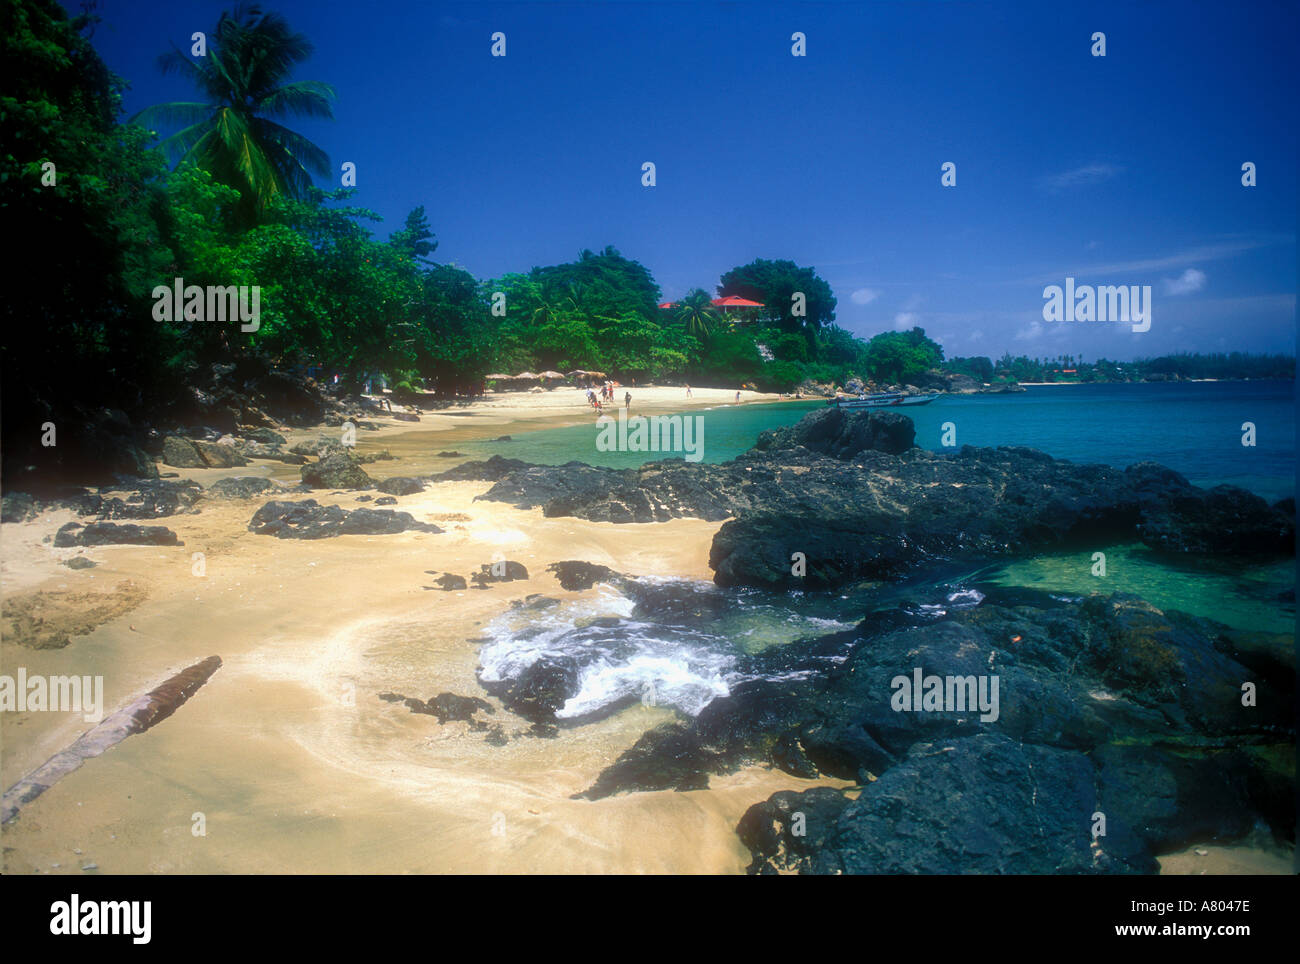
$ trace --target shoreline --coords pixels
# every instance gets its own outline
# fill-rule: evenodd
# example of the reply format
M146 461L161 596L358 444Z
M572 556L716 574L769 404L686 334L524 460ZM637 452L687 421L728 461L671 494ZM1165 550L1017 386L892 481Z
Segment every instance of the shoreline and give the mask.
M709 548L720 523L683 519L626 527L476 501L489 482L442 482L396 505L446 532L344 537L323 542L283 541L247 532L248 517L266 498L204 503L201 513L163 518L185 545L57 549L42 540L75 515L69 510L47 510L32 522L5 525L0 557L5 599L40 591L90 595L133 580L148 592L130 611L94 626L62 649L30 650L9 636L0 642L6 666L24 665L30 673L103 673L108 683L107 713L181 666L219 654L224 665L195 697L161 726L133 736L52 786L3 829L6 872L76 874L87 860L106 873L442 872L487 873L742 873L751 856L734 832L745 810L779 790L848 785L825 777L809 780L757 765L710 779L707 790L643 792L590 801L570 799L651 727L674 718L669 711L632 707L597 722L561 730L555 740L514 736L527 725L500 706L487 719L510 732L507 747L490 747L463 723L444 724L377 698L387 690L428 698L442 692L484 697L475 674L483 625L537 593L561 599L588 598L559 589L548 563L577 558L635 575L709 580ZM358 452L371 452L408 437L481 438L484 425L517 433L590 419L563 412L509 416L536 396L512 392L507 405L480 410L491 422L444 416L445 428L373 416L381 430L358 433ZM2 714L5 789L70 743L84 725L52 713ZM1259 847L1206 844L1159 858L1165 873L1289 873L1289 858ZM481 591L430 592L431 572L464 572L498 553L526 564L530 578ZM262 475L297 481L297 466L258 461L240 468L177 470L205 486L219 478ZM356 509L357 493L316 490L282 497ZM417 458L368 466L378 477L413 474ZM300 439L335 433L339 428L321 425L284 433ZM191 836L190 814L205 813L210 837ZM192 551L207 554L207 575L199 580L190 570ZM97 567L74 572L61 564L76 555L96 560ZM698 396L691 407L717 406L717 400Z

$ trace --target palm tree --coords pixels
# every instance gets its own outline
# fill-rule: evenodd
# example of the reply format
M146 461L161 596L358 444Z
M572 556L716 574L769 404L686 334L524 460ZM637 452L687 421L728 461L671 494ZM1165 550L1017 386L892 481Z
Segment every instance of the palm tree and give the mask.
M681 322L688 333L694 335L701 341L707 340L710 332L710 325L718 319L718 313L707 292L698 288L688 294L681 302L677 314L677 319Z
M293 33L284 17L254 5L239 5L232 13L223 11L204 57L191 59L175 48L157 60L164 73L177 72L188 76L206 99L201 102L173 102L144 109L131 120L150 126L186 125L159 145L172 157L207 170L218 181L241 191L241 221L253 222L278 193L302 198L311 184L311 172L324 176L329 173L329 158L318 146L272 119L296 116L332 119L333 87L317 81L287 82L293 68L311 55L314 46L302 35Z

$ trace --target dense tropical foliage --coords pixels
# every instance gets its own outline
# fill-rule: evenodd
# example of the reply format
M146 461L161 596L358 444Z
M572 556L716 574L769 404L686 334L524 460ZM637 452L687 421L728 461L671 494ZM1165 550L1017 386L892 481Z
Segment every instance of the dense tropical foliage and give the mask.
M256 353L285 368L338 374L346 387L379 372L400 390L430 390L447 397L477 390L494 371L596 369L626 381L670 380L787 392L805 381L844 384L853 376L886 384L922 379L938 367L981 381L1294 375L1293 359L1240 356L1178 356L1134 363L1016 358L944 358L943 350L920 329L884 332L864 342L835 324L836 298L814 269L785 260L757 260L724 273L714 289L761 305L719 310L703 287L666 307L651 271L611 246L579 252L575 260L485 280L432 258L439 247L422 205L385 239L375 235L379 216L352 203L351 191L313 188L310 173L324 170L324 153L276 121L290 115L326 118L333 93L326 85L289 78L311 49L280 17L247 7L222 16L201 64L174 50L163 61L192 75L205 100L146 111L142 122L184 119L187 125L161 142L142 123L120 123L122 81L110 74L88 40L93 17L70 18L55 0L0 0L0 47L9 77L0 101L0 204L9 236L25 240L8 251L13 278L3 309L5 438L15 418L31 428L55 412L107 406L138 412L163 403L201 365ZM253 332L208 321L154 319L151 292L177 278L198 286L260 285L261 325Z

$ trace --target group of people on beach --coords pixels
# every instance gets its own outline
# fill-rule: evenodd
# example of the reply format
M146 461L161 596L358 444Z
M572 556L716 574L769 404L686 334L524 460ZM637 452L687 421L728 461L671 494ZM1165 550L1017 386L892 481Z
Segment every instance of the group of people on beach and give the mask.
M607 381L600 386L599 393L589 387L587 391L587 399L588 403L598 415L602 413L605 407L615 403L615 382ZM631 392L626 390L624 397L624 406L630 413Z

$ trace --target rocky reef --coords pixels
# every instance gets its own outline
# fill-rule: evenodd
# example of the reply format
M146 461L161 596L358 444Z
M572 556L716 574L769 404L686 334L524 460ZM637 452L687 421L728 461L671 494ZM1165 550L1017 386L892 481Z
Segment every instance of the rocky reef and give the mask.
M1112 543L1138 541L1168 552L1293 555L1296 523L1293 500L1272 505L1245 489L1229 486L1200 489L1170 469L1146 461L1121 470L1102 465L1080 465L1023 447L963 448L947 454L915 448L912 421L899 413L827 409L807 415L794 427L763 433L752 450L731 461L714 465L669 459L622 471L573 462L560 466L537 466L499 457L463 464L432 481L478 479L495 483L482 498L526 508L541 507L545 515L637 524L690 516L725 523L714 538L709 560L718 584L772 588L830 588L864 580L895 580L946 560L972 561L1075 547L1098 549Z
M802 778L831 777L852 782L851 792L825 788L779 793L748 811L737 830L754 855L751 872L868 873L1152 873L1155 854L1207 839L1237 840L1264 826L1279 839L1294 839L1294 664L1285 650L1259 646L1225 626L1157 608L1124 593L1065 601L1034 590L988 590L990 594L979 605L958 600L949 611L908 607L875 612L854 629L750 656L741 682L693 718L652 729L601 774L583 795L594 800L621 792L708 787L709 776L749 765L770 765ZM970 702L900 705L901 679L958 680Z

